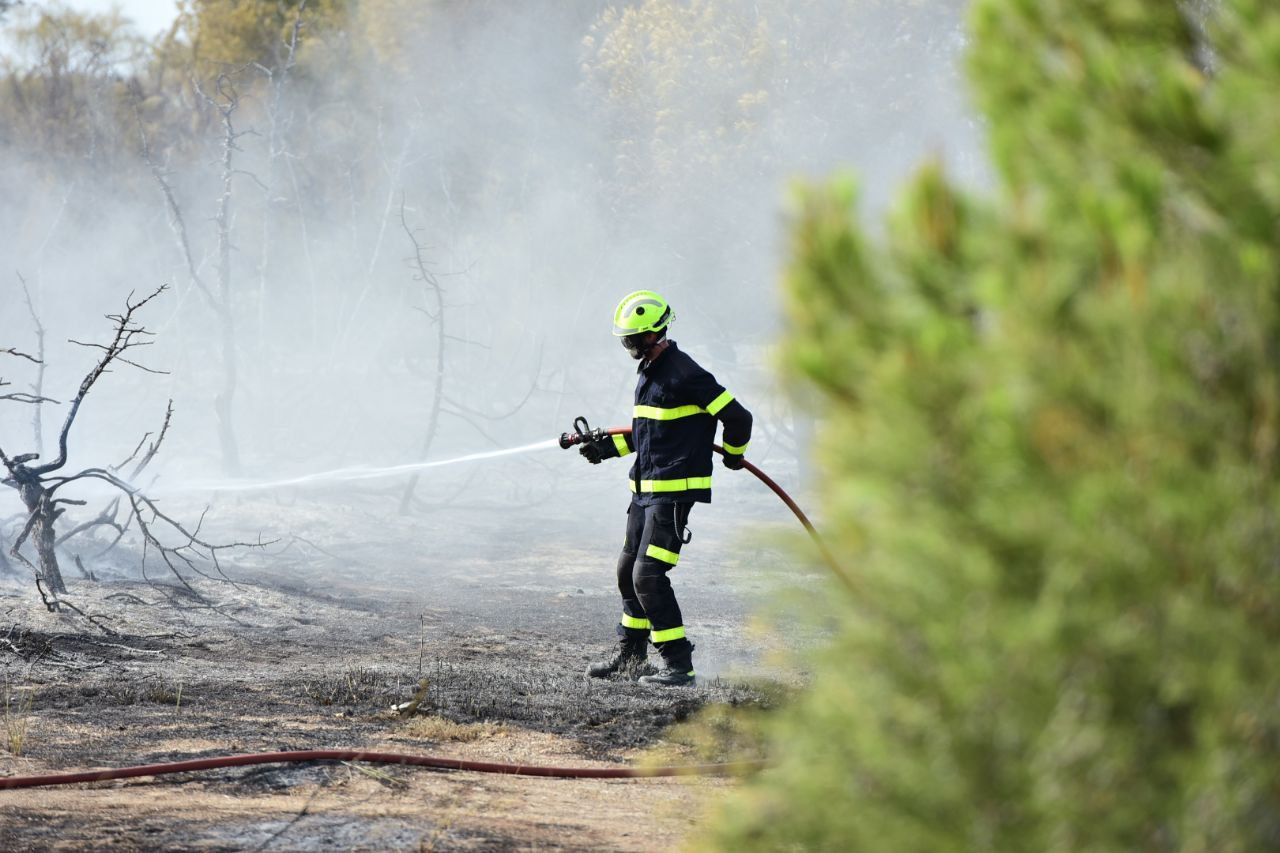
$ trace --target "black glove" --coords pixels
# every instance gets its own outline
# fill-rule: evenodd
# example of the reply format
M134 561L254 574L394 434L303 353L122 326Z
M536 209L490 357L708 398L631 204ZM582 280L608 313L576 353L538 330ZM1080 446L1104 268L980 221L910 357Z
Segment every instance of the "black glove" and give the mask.
M731 470L739 470L743 468L745 463L744 456L739 454L724 453L722 457L723 463L725 467Z
M603 458L600 443L595 441L586 441L580 445L579 450L580 455L593 465L600 464Z

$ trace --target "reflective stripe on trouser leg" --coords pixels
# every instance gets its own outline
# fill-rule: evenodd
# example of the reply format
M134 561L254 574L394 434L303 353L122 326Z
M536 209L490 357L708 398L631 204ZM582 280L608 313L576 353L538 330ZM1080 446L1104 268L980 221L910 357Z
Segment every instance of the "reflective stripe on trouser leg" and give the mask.
M652 626L634 587L634 574L638 547L643 535L644 525L644 513L642 508L633 505L629 508L623 546L617 565L617 581L623 604L623 616L616 629L619 636L638 642L646 639Z
M668 575L679 556L683 544L679 532L685 525L691 505L687 503L667 503L640 507L633 505L632 514L643 511L644 523L633 571L633 585L645 613L651 624L650 641L657 645L668 664L686 668L692 648L686 636L682 614Z
M678 627L662 630L652 630L650 634L650 639L655 645L675 640L686 638L686 633L683 625Z
M679 552L670 550L666 548L653 544L649 544L646 549L645 556L659 560L673 566L677 565L679 558Z

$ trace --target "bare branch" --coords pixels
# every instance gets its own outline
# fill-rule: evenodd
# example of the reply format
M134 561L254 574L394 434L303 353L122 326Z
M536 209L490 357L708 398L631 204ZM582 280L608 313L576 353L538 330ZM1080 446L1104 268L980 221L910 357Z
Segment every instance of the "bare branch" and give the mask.
M145 329L132 323L135 313L167 289L167 285L162 285L149 295L136 303L126 299L126 311L121 315L108 315L108 319L115 320L115 332L111 343L104 348L104 355L83 380L76 396L73 400L59 436L59 455L55 460L32 469L32 473L38 477L59 469L66 463L68 435L83 400L95 383L115 360L124 360L119 357L129 349L139 345L138 336L146 333Z
M102 526L108 526L123 534L123 527L116 522L119 506L119 498L116 498L93 519L82 523L60 537L56 541L56 545L62 545L67 541L81 533Z
M178 568L178 564L210 580L218 579L198 569L196 559L209 562L223 581L239 586L222 569L218 556L219 552L239 548L262 548L277 541L213 543L202 538L201 531L207 508L194 529L190 529L160 510L156 502L130 483L123 480L106 469L90 468L70 476L49 478L55 483L47 489L50 494L69 483L84 479L97 479L107 482L124 492L145 542L155 549L171 572L194 594L199 595L188 584ZM159 521L182 538L183 544L175 546L165 545L152 528Z
M173 414L173 402L171 398L167 405L166 413L159 433L156 439L148 448L144 456L130 473L127 479L134 482L155 457L168 432ZM151 433L147 433L129 458L112 470L117 473L136 456L143 443L150 437Z
M538 388L536 381L530 387L523 399L509 411L503 414L491 415L463 405L447 396L444 401L458 411L462 412L491 421L500 421L511 417L518 413L528 402Z
M21 532L14 542L10 549L10 555L20 560L29 567L36 571L35 566L27 560L20 550L22 546L26 541L35 525L38 518L37 514L33 512L28 518Z
M0 394L0 401L8 401L29 404L39 404L47 402L57 404L58 401L49 398L21 392L6 394ZM0 381L0 387L11 384L6 382Z
M493 349L489 345L452 335L447 335L444 337L448 340L473 346L481 349L488 350ZM424 310L423 313L427 313L430 317L429 313Z
M12 348L8 348L6 349L0 349L0 354L5 354L21 358L36 364L41 364L42 360L36 357Z
M204 281L198 270L193 257L184 217L173 190L163 172L153 157L138 105L142 95L135 86L133 90L135 119L138 127L142 157L159 187L164 198L171 228L177 241L191 279L204 296L209 305L216 309L217 301L212 291Z

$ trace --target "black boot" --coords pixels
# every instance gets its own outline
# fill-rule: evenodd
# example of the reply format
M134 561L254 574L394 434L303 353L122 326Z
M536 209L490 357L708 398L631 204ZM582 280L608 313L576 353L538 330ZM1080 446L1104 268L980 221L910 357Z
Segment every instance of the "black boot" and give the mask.
M683 639L676 648L671 648L671 644L665 644L661 650L664 660L664 668L656 674L639 677L639 682L647 686L665 687L694 686L696 682L695 674L692 663L692 653L694 646Z
M606 661L591 662L587 670L587 675L594 678L606 678L618 675L634 677L647 671L652 672L653 668L647 664L647 651L648 641L647 636L642 635L638 638L627 636L621 637L613 657Z

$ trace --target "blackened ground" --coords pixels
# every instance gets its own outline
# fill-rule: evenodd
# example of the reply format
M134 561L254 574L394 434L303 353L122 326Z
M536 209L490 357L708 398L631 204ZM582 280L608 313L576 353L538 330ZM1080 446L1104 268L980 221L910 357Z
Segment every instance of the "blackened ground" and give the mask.
M238 501L216 508L208 536L258 531L279 540L268 549L240 554L227 568L236 585L201 580L196 586L214 608L135 577L136 552L114 551L117 564L94 567L99 583L72 580L71 600L86 613L101 616L113 635L92 630L81 616L46 612L28 581L15 578L0 587L0 657L8 698L0 747L0 774L13 775L179 760L237 752L344 747L418 752L522 763L602 765L661 758L682 763L705 758L667 738L670 727L710 703L763 703L753 680L795 680L763 666L769 640L746 629L752 598L771 588L768 568L788 566L780 550L740 532L732 516L706 511L676 580L702 681L696 689L649 689L627 681L591 681L581 674L590 660L609 651L619 610L611 572L624 516L613 507L590 525L555 512L447 508L409 518L386 515L386 502L376 496L358 501ZM0 833L9 848L167 847L305 849L667 849L679 843L732 780L581 781L532 779L328 764L249 768L57 789L0 792ZM418 713L407 720L388 709L413 697L425 679Z

